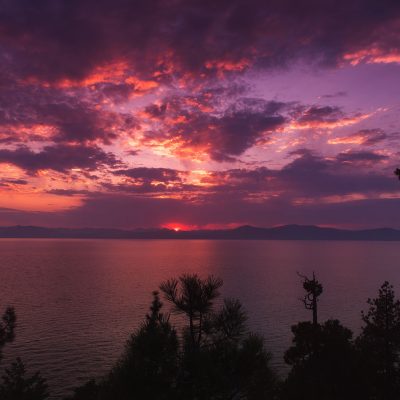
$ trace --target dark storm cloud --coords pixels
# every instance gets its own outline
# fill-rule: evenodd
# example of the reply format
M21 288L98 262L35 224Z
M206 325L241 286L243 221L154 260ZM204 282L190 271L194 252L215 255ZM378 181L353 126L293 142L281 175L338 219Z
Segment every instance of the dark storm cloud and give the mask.
M384 52L399 48L397 22L400 15L400 3L396 0L352 0L348 1L290 0L231 0L211 1L177 0L173 1L89 0L3 0L0 14L2 58L3 66L22 78L32 76L51 81L63 78L82 79L98 66L114 60L126 60L141 76L152 76L155 71L160 79L171 74L171 64L175 72L213 73L219 70L231 71L240 70L249 64L255 63L260 66L280 66L294 59L305 58L316 60L329 65L337 65L346 53L354 53L372 45Z
M4 183L16 185L24 185L28 184L28 181L23 179L2 179L0 180Z
M90 192L86 190L82 190L64 189L54 189L46 191L46 193L52 194L60 196L67 196L86 195L90 195Z
M316 105L310 107L300 106L292 113L299 118L297 118L297 122L301 124L315 123L322 122L328 122L333 123L341 120L344 118L344 114L342 110L338 107L330 106L314 106Z
M180 172L176 170L165 168L156 168L138 167L134 168L122 170L118 170L113 172L115 175L119 175L141 180L146 181L170 182L181 181Z
M389 159L389 157L385 155L376 153L375 152L359 151L353 151L351 152L347 152L341 153L337 155L337 160L344 162L352 162L356 163L361 162L361 163L366 162L368 163L372 162L376 163L385 160Z
M5 179L0 179L0 187L12 187L15 185L27 185L28 183L29 182L23 179L9 179L3 178Z
M35 152L24 146L20 146L14 150L4 149L0 149L0 163L11 163L25 170L29 173L34 173L42 169L51 169L60 172L64 172L73 168L79 168L93 170L103 165L115 166L117 161L113 154L107 153L95 146L89 147L59 144L59 145L48 146L44 147L40 152Z
M214 173L216 178L221 178L223 183L216 189L222 193L231 192L261 194L267 192L276 194L284 201L289 201L298 198L307 197L317 199L327 196L342 196L356 193L366 195L384 192L396 193L398 189L398 182L392 178L392 173L386 175L382 172L366 171L360 167L360 162L376 161L376 157L381 161L380 156L374 153L353 153L347 157L340 154L335 158L327 159L305 149L291 154L301 155L280 170L274 170L263 167L251 170L243 169L237 169Z
M257 141L262 138L264 133L268 132L272 132L284 124L285 118L281 115L268 114L268 112L260 112L249 110L234 110L226 112L222 117L209 118L199 115L193 121L189 130L192 137L191 143L195 145L203 140L213 143L210 150L210 157L217 161L231 160L240 155L249 148L253 146ZM210 134L205 136L204 133L209 128Z
M222 101L220 94L206 90L195 96L178 95L167 97L146 107L145 114L153 125L153 129L146 131L144 135L144 144L154 141L172 141L174 146L180 149L191 149L206 153L213 161L233 161L247 150L255 145L268 143L272 133L284 131L286 127L297 129L308 128L313 129L349 125L365 116L359 113L347 113L339 106L323 106L302 104L298 102L286 102L270 101L260 98L242 97L236 93ZM369 144L385 139L386 135L382 130L364 130L356 134L358 143L361 140ZM329 139L335 144L348 143L348 138ZM221 93L226 94L223 88Z
M366 171L360 166L359 161L370 161L370 159L376 157L381 161L380 156L373 153L354 153L346 157L340 154L334 159L326 159L312 153L305 153L304 155L296 159L284 167L279 173L280 178L285 182L288 188L298 194L302 193L305 196L313 196L318 197L323 196L342 195L354 193L359 193L363 194L385 192L395 192L398 188L395 182L389 174L385 175L381 172L377 172L369 170Z
M107 187L114 191L143 193L162 192L179 195L183 193L190 193L193 199L199 199L206 202L214 200L215 196L235 197L245 199L250 195L254 197L273 196L287 202L306 197L316 200L329 196L342 196L357 194L369 196L381 193L398 193L398 183L392 176L392 172L390 168L390 173L378 172L369 168L371 162L381 161L382 156L374 153L352 153L347 155L340 153L334 158L325 158L306 149L291 153L299 156L279 170L262 167L251 169L233 169L222 171L211 172L202 178L199 186L185 184L183 177L186 173L176 170L157 168L140 168L116 171L117 175L126 176L135 179L135 184L125 183L121 185L114 185ZM158 182L157 186L150 184L154 181ZM175 184L167 187L168 182Z
M145 136L146 140L178 138L183 148L197 149L207 152L211 159L218 161L231 161L261 140L265 138L265 134L273 132L284 125L286 119L280 112L284 111L286 104L278 102L259 99L240 99L222 111L212 110L203 111L203 107L208 107L214 103L203 103L199 100L194 103L192 98L175 98L166 100L162 105L154 105L147 108L147 112L155 119L161 122L163 128L147 132Z
M29 131L29 140L33 141L48 140L48 136L42 136L34 130L41 126L46 126L54 129L50 139L57 142L79 142L100 141L104 143L109 143L116 138L120 132L128 132L138 126L137 121L130 115L102 110L94 104L81 100L79 96L70 95L61 91L49 88L41 88L18 86L5 86L1 92L0 101L0 125L4 136L3 142L18 142L20 138L20 132L22 128Z
M78 142L92 141L98 139L109 144L112 140L117 138L117 133L112 131L114 120L108 117L106 112L83 106L82 104L60 104L46 104L41 111L46 115L45 121L58 128L58 132L54 138L55 141Z
M188 172L166 168L158 168L136 167L138 168L123 169L114 171L113 174L124 178L122 182L118 183L103 183L102 187L110 192L117 193L133 193L146 195L160 194L164 196L173 195L182 197L184 195L193 196L202 188L192 184L185 183L185 179L189 174Z

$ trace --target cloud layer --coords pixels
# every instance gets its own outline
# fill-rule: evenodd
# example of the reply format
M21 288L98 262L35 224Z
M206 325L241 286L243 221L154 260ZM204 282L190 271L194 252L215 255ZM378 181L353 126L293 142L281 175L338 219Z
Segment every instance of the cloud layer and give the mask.
M114 0L3 0L0 15L0 225L13 223L66 226L165 226L174 221L187 226L230 226L244 223L268 225L283 223L311 223L342 226L400 226L392 212L398 201L398 183L392 175L399 157L398 76L400 69L400 2L393 0L350 0L344 1L292 0L150 1Z

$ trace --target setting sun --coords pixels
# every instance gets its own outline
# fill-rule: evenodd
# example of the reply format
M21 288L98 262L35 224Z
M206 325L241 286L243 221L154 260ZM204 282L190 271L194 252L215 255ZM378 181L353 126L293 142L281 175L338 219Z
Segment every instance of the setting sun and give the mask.
M182 231L186 231L192 229L188 226L180 223L168 223L162 226L162 227L166 229L172 230L176 232Z

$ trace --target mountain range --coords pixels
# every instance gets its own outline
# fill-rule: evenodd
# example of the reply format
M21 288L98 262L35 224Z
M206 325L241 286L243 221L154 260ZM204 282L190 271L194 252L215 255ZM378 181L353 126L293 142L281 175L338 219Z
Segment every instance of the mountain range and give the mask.
M128 230L97 228L51 228L32 226L18 226L0 227L0 238L91 238L114 239L225 239L260 240L338 240L377 241L400 241L400 230L389 228L384 228L357 230L350 230L321 227L310 225L286 225L269 228L254 227L245 225L232 229L177 231L163 228L159 229L140 229Z

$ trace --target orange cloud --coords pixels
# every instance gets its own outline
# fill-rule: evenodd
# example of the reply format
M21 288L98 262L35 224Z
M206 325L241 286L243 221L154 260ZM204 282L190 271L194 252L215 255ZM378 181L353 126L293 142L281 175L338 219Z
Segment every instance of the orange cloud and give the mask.
M355 136L344 137L340 137L334 138L327 140L328 144L336 145L345 144L357 144L359 145L364 143L365 142L365 138L363 136L359 135L353 135Z
M134 88L134 94L137 95L146 93L159 87L159 83L154 80L142 80L136 76L132 76L130 65L125 61L116 61L110 63L98 66L91 71L92 72L82 79L76 79L64 78L54 82L49 82L40 80L37 78L30 77L21 81L21 83L31 85L38 85L44 87L54 87L60 89L91 88L96 85L108 83L119 84L124 83L130 85Z
M367 114L361 114L354 117L347 117L335 120L329 121L330 120L322 121L306 121L308 122L294 121L286 126L286 130L293 130L316 129L333 129L353 125L358 123L372 116L374 113L369 113Z
M240 72L244 70L250 66L250 60L246 59L242 58L244 59L236 60L237 61L226 59L205 61L205 67L208 69L216 69L219 73L232 72Z
M368 63L385 63L383 64L392 63L400 63L400 51L396 49L393 49L388 52L377 47L373 47L365 49L354 52L346 53L343 57L344 60L354 66L355 66L363 62Z
M30 190L19 191L13 190L2 190L0 198L0 208L6 208L27 211L34 211L53 212L65 210L81 206L82 204L82 197L76 196L60 196L37 191L31 188Z

